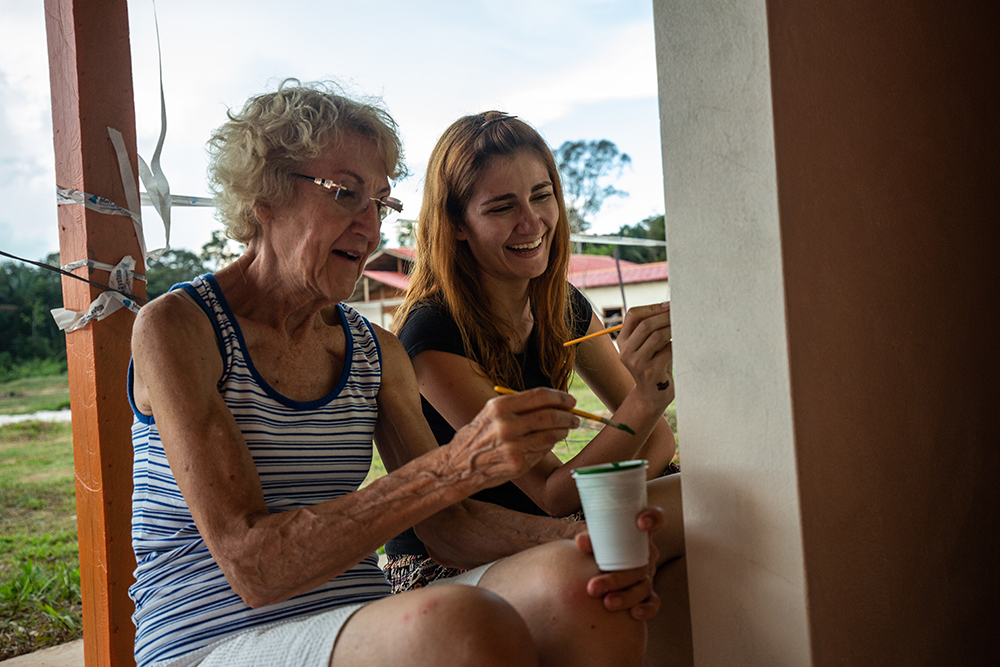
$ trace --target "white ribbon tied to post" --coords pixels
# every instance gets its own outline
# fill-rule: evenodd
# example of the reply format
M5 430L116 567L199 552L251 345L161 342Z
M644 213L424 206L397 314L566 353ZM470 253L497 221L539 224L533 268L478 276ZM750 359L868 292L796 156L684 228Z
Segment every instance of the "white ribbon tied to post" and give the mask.
M110 290L102 293L93 301L87 311L81 312L74 311L63 308L57 308L50 311L58 327L68 333L81 328L93 320L101 320L124 306L130 310L137 313L140 307L134 300L127 297L132 292L133 272L136 262L131 256L126 256L112 269L109 281Z

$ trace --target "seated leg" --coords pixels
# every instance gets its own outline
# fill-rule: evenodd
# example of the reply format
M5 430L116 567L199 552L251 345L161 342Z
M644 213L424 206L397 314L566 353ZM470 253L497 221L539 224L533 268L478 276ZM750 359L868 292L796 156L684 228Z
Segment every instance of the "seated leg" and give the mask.
M359 610L345 625L334 646L331 667L355 667L412 665L434 667L443 665L487 667L538 665L537 654L527 627L513 607L489 591L469 586L444 585L410 591L382 599Z
M639 665L645 645L646 624L631 617L627 611L610 612L605 609L601 599L590 597L586 591L587 581L599 572L591 555L582 553L569 541L559 541L536 547L501 560L486 572L478 585L499 594L514 607L527 624L535 643L541 665L585 666L590 665Z
M662 606L656 616L648 621L648 641L642 667L679 667L693 665L693 655L692 634L685 557L672 560L659 567L654 578L654 589L661 599Z
M683 556L685 552L681 489L681 480L683 473L658 478L647 482L647 495L648 505L661 507L666 517L666 525L653 536L653 540L659 551L658 568L667 562Z
M667 525L654 536L654 541L659 551L658 567L654 580L654 589L661 599L662 605L657 615L648 622L648 644L643 663L644 667L661 667L693 664L693 650L691 636L691 624L687 580L681 494L681 474L675 474L650 481L647 486L649 504L661 507L666 515Z

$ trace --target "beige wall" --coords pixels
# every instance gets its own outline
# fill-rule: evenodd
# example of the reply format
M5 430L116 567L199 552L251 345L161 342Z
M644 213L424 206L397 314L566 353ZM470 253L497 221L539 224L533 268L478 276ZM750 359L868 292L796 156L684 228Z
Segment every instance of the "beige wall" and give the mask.
M1000 534L1000 332L996 313L1000 297L1000 184L998 180L996 3L965 1L803 3L777 0L655 0L672 303L696 660L698 665L998 665Z

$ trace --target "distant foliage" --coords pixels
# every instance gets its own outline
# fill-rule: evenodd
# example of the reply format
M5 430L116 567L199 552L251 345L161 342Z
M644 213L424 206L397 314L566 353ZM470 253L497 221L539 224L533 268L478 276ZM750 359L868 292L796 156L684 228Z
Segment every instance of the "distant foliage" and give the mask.
M31 371L47 367L57 372L65 370L66 353L64 333L59 330L49 312L53 308L63 307L60 275L53 272L15 262L1 262L0 267L0 363L0 381L23 377ZM45 261L48 265L59 266L58 254L50 254Z
M223 230L214 230L211 236L211 240L203 245L200 258L207 270L215 272L227 266L238 258L244 252L245 247L226 237ZM188 280L197 274L192 274L183 280Z
M417 220L405 219L401 218L397 220L397 243L402 247L415 247L416 243L416 230Z
M612 235L627 238L652 239L659 241L663 241L665 237L665 219L663 215L649 217L635 225L625 225ZM654 247L619 245L619 259L641 264L667 260L666 246ZM588 254L614 256L614 246L608 245L585 244L583 253Z
M0 265L0 382L21 378L62 373L66 371L65 334L57 328L50 311L63 306L61 276L53 271L14 261L2 261ZM172 249L158 260L151 260L146 270L146 294L151 299L164 293L177 283L187 281L201 274L216 271L234 261L243 251L243 247L226 238L222 231L216 231L198 254L182 249ZM48 266L59 267L59 253L52 253L44 261Z
M174 285L178 283L188 281L197 276L209 271L205 258L183 249L172 249L166 253L158 260L150 260L146 273L147 282L146 289L148 298L152 299L165 293Z

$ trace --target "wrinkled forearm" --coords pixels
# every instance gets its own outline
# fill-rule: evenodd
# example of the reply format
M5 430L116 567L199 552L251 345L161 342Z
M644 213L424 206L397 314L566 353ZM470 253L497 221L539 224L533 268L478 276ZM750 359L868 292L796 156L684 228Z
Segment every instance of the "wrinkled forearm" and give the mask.
M537 545L561 539L570 539L587 528L583 521L569 521L521 513L492 504L473 500L465 500L440 511L415 526L415 531L433 558L443 565L468 569L521 551Z
M219 527L211 517L203 527L211 551L234 590L252 607L273 604L308 590L344 572L415 521L420 521L449 506L478 488L461 475L447 474L446 451L428 455L376 480L366 488L317 505L286 512L260 514L244 522L238 521Z

